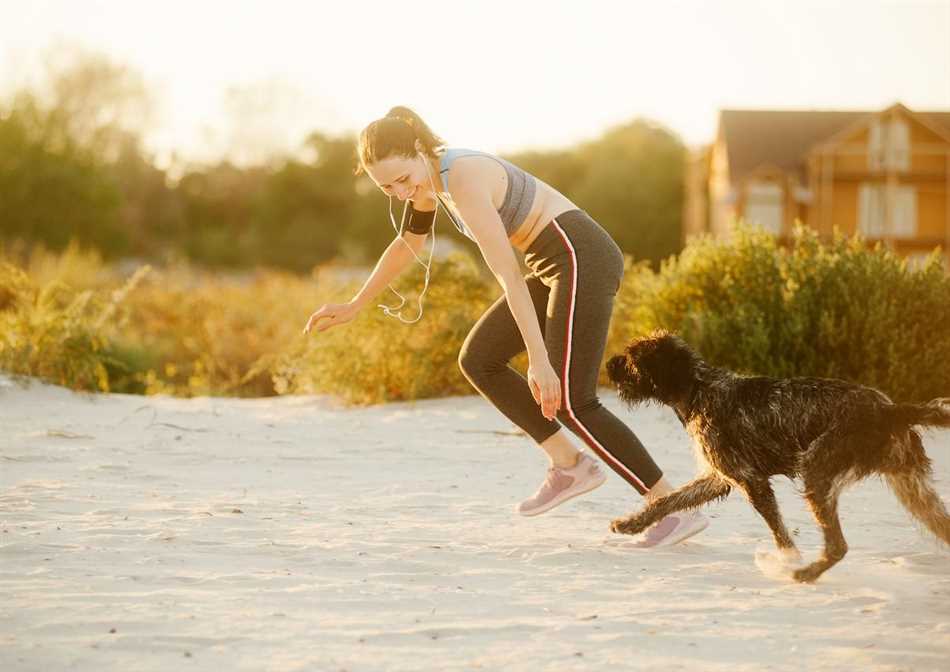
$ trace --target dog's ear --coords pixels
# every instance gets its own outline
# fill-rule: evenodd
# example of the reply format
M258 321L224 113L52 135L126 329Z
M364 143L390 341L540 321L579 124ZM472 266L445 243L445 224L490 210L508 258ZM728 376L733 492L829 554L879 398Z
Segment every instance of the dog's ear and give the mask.
M647 372L656 391L657 398L665 402L676 402L689 395L695 380L694 376L696 356L685 342L672 334L663 334L650 339L651 351L641 358L640 369Z

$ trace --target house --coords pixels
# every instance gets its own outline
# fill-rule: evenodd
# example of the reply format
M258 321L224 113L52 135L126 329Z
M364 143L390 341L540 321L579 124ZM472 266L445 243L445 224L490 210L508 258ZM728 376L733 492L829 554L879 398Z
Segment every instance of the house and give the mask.
M880 241L908 257L923 257L939 246L950 264L950 112L915 112L898 103L883 110L867 112L813 111L721 110L715 143L691 153L686 170L686 192L683 229L686 238L702 233L726 237L738 217L765 228L784 240L788 238L797 219L829 238L834 230L850 235L859 232L870 242Z

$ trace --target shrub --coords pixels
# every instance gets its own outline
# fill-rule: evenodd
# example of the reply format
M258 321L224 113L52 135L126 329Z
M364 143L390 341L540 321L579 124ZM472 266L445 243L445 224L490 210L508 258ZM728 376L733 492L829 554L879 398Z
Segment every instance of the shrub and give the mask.
M61 281L53 280L43 285L36 284L23 270L5 261L0 261L0 368L16 375L32 376L75 389L106 392L110 390L108 369L121 367L121 363L110 355L111 346L105 325L119 310L127 294L149 270L144 266L125 285L108 296L90 289L76 290Z
M313 284L308 278L271 270L259 270L239 276L205 272L180 262L154 273L137 291L128 308L128 319L115 339L127 363L127 372L114 385L124 391L151 394L161 393L184 397L201 396L270 396L275 394L270 368L278 355L302 340L300 332L308 316L307 311L321 293L329 293L329 286L314 292Z
M458 368L457 355L471 326L501 292L473 257L459 252L434 266L423 319L407 327L370 306L348 325L305 336L300 333L310 313L323 303L340 302L356 292L366 273L348 283L334 267L321 267L312 278L261 269L241 275L211 274L178 262L161 269L140 268L128 279L93 253L71 247L59 255L34 250L13 264L8 253L0 253L0 368L13 373L34 376L77 389L188 396L201 395L263 396L277 394L332 394L349 403L365 404L473 393ZM937 254L917 270L883 247L868 248L858 237L821 242L811 230L798 227L788 250L760 230L740 226L731 241L697 239L655 271L628 261L608 340L607 357L621 350L629 339L661 327L679 333L713 363L753 375L838 377L879 387L897 400L918 401L948 395L950 384L950 283ZM414 317L421 274L407 272L395 285L409 299L403 313ZM523 372L528 359L522 353L512 364ZM383 296L378 302L394 303L393 295Z
M878 387L899 400L920 401L947 394L950 383L950 282L936 253L918 270L880 244L870 249L860 237L836 236L823 244L814 231L798 225L789 248L782 248L768 232L740 225L729 242L706 238L691 242L678 258L670 258L655 275L644 267L629 267L618 302L617 326L611 340L611 352L617 352L630 337L661 328L679 333L712 363L744 372L762 375L835 377Z
M498 294L498 287L487 281L469 256L457 252L432 268L429 289L424 300L425 316L413 325L405 325L385 315L374 306L368 307L351 323L318 333L284 353L275 367L275 386L281 394L306 393L327 393L337 395L347 402L364 404L473 393L472 388L462 375L457 364L458 352L469 329ZM406 273L394 287L408 299L402 315L411 320L417 313L418 276ZM392 304L394 296L380 295L382 300ZM340 302L341 295L331 301Z

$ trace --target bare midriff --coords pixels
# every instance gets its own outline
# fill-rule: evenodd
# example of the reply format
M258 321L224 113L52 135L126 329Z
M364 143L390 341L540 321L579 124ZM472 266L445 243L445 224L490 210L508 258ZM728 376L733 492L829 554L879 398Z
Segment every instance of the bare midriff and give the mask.
M569 210L578 209L576 205L562 194L539 179L535 178L537 188L533 204L529 213L523 222L513 234L509 236L509 240L516 249L525 252L528 248L554 218Z

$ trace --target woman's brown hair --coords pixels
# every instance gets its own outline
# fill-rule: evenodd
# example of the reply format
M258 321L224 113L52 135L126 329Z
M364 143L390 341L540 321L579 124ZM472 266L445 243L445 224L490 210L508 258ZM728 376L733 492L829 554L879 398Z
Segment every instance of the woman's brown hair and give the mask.
M412 110L403 106L395 106L384 117L372 122L360 133L357 149L358 161L354 174L359 175L364 172L364 167L394 155L413 157L417 151L415 144L418 139L425 153L432 157L436 157L436 149L445 145L444 141L432 132L425 122Z

